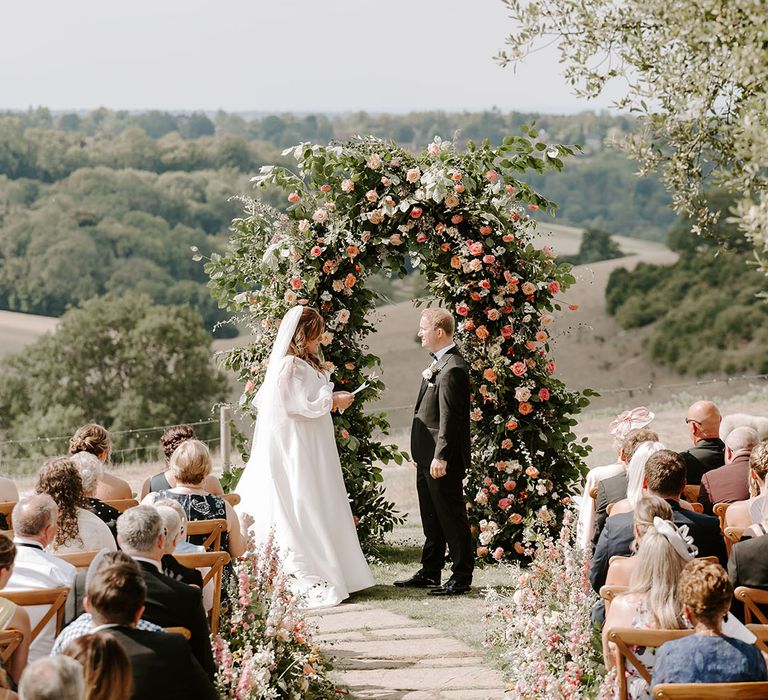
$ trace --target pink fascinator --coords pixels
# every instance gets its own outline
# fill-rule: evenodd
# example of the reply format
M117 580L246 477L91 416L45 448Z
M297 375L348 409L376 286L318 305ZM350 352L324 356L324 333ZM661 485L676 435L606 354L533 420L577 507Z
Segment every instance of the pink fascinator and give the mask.
M656 415L646 407L641 406L622 413L613 421L609 424L609 433L615 438L622 441L630 431L636 429L644 427L650 423Z

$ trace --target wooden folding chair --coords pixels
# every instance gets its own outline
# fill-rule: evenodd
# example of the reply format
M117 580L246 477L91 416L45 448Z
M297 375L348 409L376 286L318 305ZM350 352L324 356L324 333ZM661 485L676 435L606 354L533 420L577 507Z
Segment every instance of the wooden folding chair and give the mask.
M241 500L240 494L233 492L222 495L222 498L226 501L232 506L239 504Z
M130 499L124 499L110 500L102 501L107 505L108 505L122 513L126 510L133 507L139 505L138 500L132 498Z
M653 696L654 700L765 700L768 696L768 682L737 682L735 683L704 683L658 684L654 689Z
M744 586L739 586L734 591L734 598L743 603L744 609L744 618L745 624L751 623L754 616L761 625L768 625L768 618L759 606L764 605L768 605L768 591Z
M91 551L54 553L56 557L71 564L77 568L88 568L93 561L93 560L99 552L99 550L89 550Z
M11 658L23 640L23 634L20 630L11 629L0 631L0 659L3 665L7 666Z
M179 634L183 636L188 642L191 637L191 633L189 629L185 627L177 626L179 627L167 627L163 629L165 633L175 634Z
M714 515L718 517L720 524L721 532L725 532L725 521L726 513L730 504L725 502L719 502L713 506L713 511Z
M693 511L699 513L703 513L704 511L704 505L696 501L694 501L690 503Z
M647 668L637 657L632 650L632 646L651 647L659 647L665 642L678 639L693 634L693 630L670 630L623 628L612 628L607 629L607 639L615 645L615 656L617 671L618 695L619 700L628 700L626 666L627 662L633 665L641 677L650 685L651 679L651 674Z
M726 527L723 534L726 542L726 546L730 545L729 547L739 542L746 528L734 527Z
M754 645L758 647L766 654L768 654L768 625L760 624L746 624L747 628L758 638Z
M600 588L599 595L605 602L605 610L606 618L609 611L611 603L615 597L627 591L629 586L623 585L604 585Z
M13 527L12 522L12 513L13 509L17 503L16 501L7 501L5 502L0 502L0 512L5 516L9 529Z
M223 579L223 568L230 560L230 555L226 552L214 551L216 552L173 554L178 562L190 568L210 568L203 577L203 587L212 582L213 588L213 599L212 608L209 614L210 629L212 635L216 635L219 627L219 619L221 608L221 594Z
M698 498L700 490L700 485L687 485L683 492L683 498L692 504L698 501Z
M9 591L5 589L0 590L0 595L22 607L29 607L47 605L51 606L31 632L30 642L34 641L52 618L56 615L55 635L58 635L62 628L64 612L64 606L70 590L68 587L46 589Z
M221 551L221 536L226 532L228 523L226 519L214 519L210 520L192 520L188 521L186 529L188 542L191 536L200 535L206 535L207 537L202 544L208 551Z

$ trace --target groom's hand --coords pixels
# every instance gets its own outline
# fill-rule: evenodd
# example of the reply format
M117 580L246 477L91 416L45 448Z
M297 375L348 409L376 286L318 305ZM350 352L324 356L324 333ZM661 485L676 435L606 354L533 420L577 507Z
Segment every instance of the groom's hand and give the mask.
M341 391L333 393L333 408L337 410L341 413L348 408L349 408L354 401L355 397L351 392Z
M445 476L447 469L447 461L438 459L433 459L430 466L430 473L433 478L437 479Z

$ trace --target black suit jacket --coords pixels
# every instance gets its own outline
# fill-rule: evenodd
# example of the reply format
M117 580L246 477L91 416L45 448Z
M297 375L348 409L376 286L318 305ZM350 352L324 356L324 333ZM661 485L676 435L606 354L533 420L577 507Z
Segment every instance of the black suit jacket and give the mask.
M210 641L210 633L202 602L202 591L160 573L152 564L142 561L137 561L143 575L147 588L143 618L162 627L171 627L182 626L190 630L191 634L189 645L194 655L209 677L213 678L216 671Z
M733 545L727 567L729 577L734 587L743 586L761 589L768 589L768 535L760 536L743 540ZM734 599L731 609L736 616L743 620L743 610L741 602Z
M722 466L725 461L724 451L725 447L723 442L718 438L706 438L696 443L694 447L686 451L679 453L686 463L686 476L687 484L694 485L700 484L702 475L708 471Z
M629 512L608 517L594 553L589 572L590 582L594 590L599 592L600 587L605 584L610 558L616 555L626 556L631 554L630 546L634 538L633 513ZM698 556L716 556L722 565L726 565L727 558L724 541L720 529L718 518L684 509L675 500L667 500L673 511L673 520L676 525L687 525L698 551Z
M597 544L607 518L607 506L625 498L627 494L628 482L628 476L626 471L619 474L600 481L597 490L595 520L593 536L592 541L593 545Z
M132 700L216 700L217 695L211 680L191 653L186 641L181 635L145 631L122 626L103 630L116 638L125 649L131 664L133 683Z
M176 560L172 554L165 554L162 558L161 564L163 569L163 573L170 577L187 584L195 586L201 589L203 588L203 578L201 573L198 569L186 567Z
M411 451L414 461L421 467L428 468L434 458L448 461L448 471L463 473L470 466L470 399L469 366L455 347L447 351L435 365L436 373L431 381L422 380L416 404L411 434Z

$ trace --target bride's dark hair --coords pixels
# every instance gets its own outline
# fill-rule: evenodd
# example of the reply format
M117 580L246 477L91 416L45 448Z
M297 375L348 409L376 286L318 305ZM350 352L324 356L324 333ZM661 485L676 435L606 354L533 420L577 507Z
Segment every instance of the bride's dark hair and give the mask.
M305 307L299 320L287 353L300 358L320 371L323 367L320 359L317 355L310 353L307 347L307 342L317 339L324 332L324 322L320 314L313 308L309 307Z

